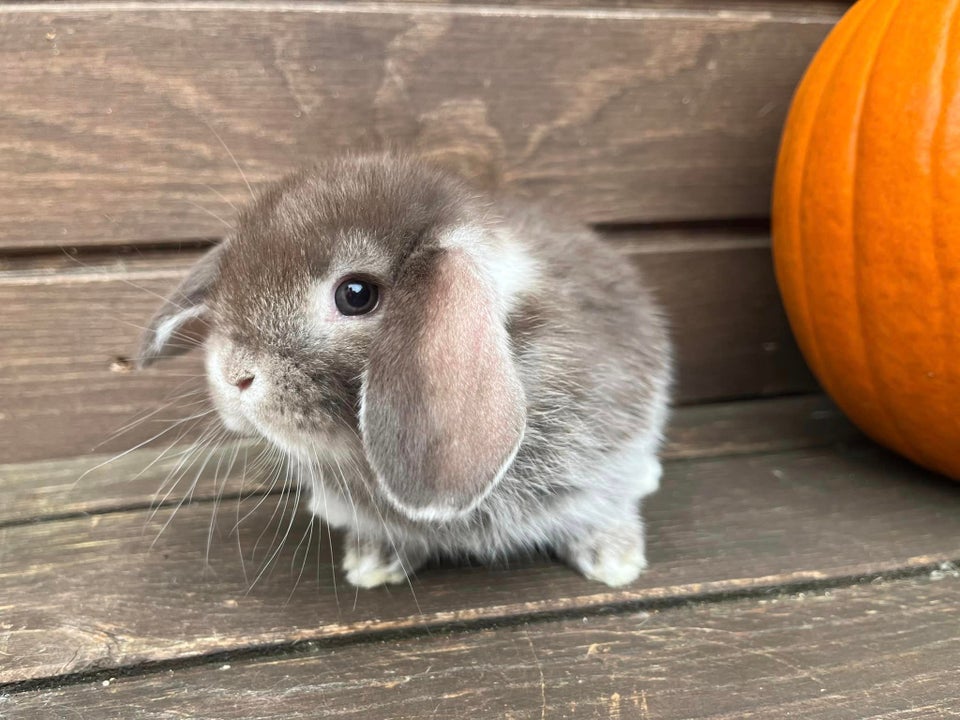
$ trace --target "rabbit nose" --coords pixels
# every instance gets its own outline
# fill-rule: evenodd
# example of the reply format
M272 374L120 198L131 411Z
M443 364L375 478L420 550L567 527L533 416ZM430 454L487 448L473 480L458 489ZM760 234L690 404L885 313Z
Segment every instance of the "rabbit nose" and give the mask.
M255 378L254 374L246 373L240 373L236 378L231 379L231 383L237 387L241 391L247 390L252 384Z

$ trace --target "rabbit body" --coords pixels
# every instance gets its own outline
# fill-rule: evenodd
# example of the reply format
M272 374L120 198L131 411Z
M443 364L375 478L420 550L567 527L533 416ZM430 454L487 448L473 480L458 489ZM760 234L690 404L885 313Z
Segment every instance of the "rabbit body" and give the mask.
M658 488L661 469L658 457L671 383L671 349L663 317L631 262L588 230L545 210L479 195L457 180L409 156L376 155L342 158L290 176L271 187L241 214L234 234L208 254L154 318L140 348L143 365L203 343L211 395L226 427L269 440L285 452L310 496L310 510L347 534L343 564L349 581L363 588L401 580L433 556L462 555L501 561L525 550L551 548L586 576L616 586L633 581L646 565L640 500ZM344 305L345 292L361 299L378 298L371 311Z

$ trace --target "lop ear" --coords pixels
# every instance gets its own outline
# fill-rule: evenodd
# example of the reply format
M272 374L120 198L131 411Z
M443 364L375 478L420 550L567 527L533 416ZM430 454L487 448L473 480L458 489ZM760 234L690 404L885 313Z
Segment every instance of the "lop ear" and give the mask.
M203 342L208 333L206 299L210 288L218 273L223 244L208 251L194 266L179 286L164 303L151 320L141 339L137 355L137 367L146 367L158 360L182 354Z
M436 249L411 258L386 305L380 334L372 345L360 409L360 426L366 453L382 491L401 512L416 520L449 520L473 510L503 477L517 453L526 424L525 397L510 350L508 335L496 307L496 296L472 259L464 251Z

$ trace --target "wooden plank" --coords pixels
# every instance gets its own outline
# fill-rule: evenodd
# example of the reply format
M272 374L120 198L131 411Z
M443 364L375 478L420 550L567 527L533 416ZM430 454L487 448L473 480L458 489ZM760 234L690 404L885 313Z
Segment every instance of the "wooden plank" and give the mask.
M775 453L834 444L846 444L860 441L862 437L830 400L820 394L729 403L717 403L677 408L672 415L663 456L668 461L758 453Z
M627 232L609 234L625 244L666 307L676 348L678 382L677 401L683 403L811 391L818 387L800 354L787 321L773 273L768 237L726 232L689 230L682 232L641 233Z
M170 426L170 421L203 412L202 364L198 353L143 372L131 372L121 360L132 352L141 329L164 294L174 286L198 251L189 251L182 256L120 257L99 266L76 266L75 261L60 259L58 263L74 263L74 268L50 272L40 269L0 272L0 304L7 317L0 329L0 459L8 463L100 452L115 453L129 449ZM618 233L610 240L624 246L648 275L671 316L678 348L679 380L677 400L684 403L809 391L817 388L794 343L779 302L766 242L732 233L660 233L639 237ZM172 398L194 392L112 440L118 430ZM157 441L168 444L179 436L176 427ZM197 418L198 427L213 417Z
M593 718L659 720L774 718L805 720L812 718L954 718L960 708L960 685L955 681L960 654L960 572L948 569L935 580L927 577L816 592L545 623L330 648L291 657L211 663L200 667L111 680L8 697L6 707L10 720L38 717L68 709L80 717L127 719L133 707L141 718L200 717L218 720L316 717L320 707L325 718L399 719L404 718Z
M587 221L604 223L710 218L765 217L779 134L796 82L844 6L818 5L800 13L769 3L754 9L583 8L326 4L80 3L67 6L0 4L0 67L9 68L0 83L0 245L9 249L167 241L219 236L231 208L248 194L231 152L254 187L275 178L308 159L345 148L409 147L480 180L525 195L552 198Z
M483 5L539 9L546 8L596 8L601 9L660 8L678 11L702 11L722 9L726 11L789 12L801 17L814 15L826 9L841 12L850 7L855 0L488 0ZM401 3L440 5L480 5L474 0L374 0L374 3L396 2ZM241 1L257 2L261 0L241 0Z
M202 363L198 356L171 361L163 371L132 372L124 357L129 356L138 335L163 295L174 286L182 274L186 263L180 260L175 269L167 266L116 272L99 268L82 269L62 274L7 274L0 278L0 301L6 309L5 321L0 329L0 458L7 462L89 453L106 440L100 451L115 452L127 449L169 427L171 421L193 415L205 408L196 402L203 398ZM186 393L190 393L131 432L109 442L111 435L131 421ZM177 433L176 428L161 440Z
M178 503L192 483L195 489L191 496L194 501L211 500L219 496L230 500L256 492L263 473L256 471L263 448L252 443L228 443L221 448L209 447L190 455L193 445L137 450L120 457L97 455L70 459L0 465L0 488L6 501L0 508L0 525L31 522L86 513L100 513ZM861 437L824 396L807 396L679 408L673 415L663 456L666 461L796 449L853 441Z
M143 510L0 528L0 684L258 647L278 649L303 641L353 638L379 632L412 631L529 616L723 595L733 592L910 570L960 558L960 486L928 475L871 446L848 450L821 450L674 463L667 468L663 490L650 500L647 512L652 569L633 586L616 591L590 583L560 565L533 559L514 562L510 568L446 567L422 571L409 586L358 592L334 582L327 537L315 530L309 551L304 548L309 527L301 515L291 525L276 512L276 498L253 509L255 502L184 506L163 533L164 514L149 521ZM289 537L271 562L264 562L290 526ZM233 535L230 530L247 512L252 513ZM216 527L208 552L211 519ZM272 569L254 581L263 566Z
M477 6L513 8L519 10L538 11L571 8L578 12L591 7L599 10L634 9L669 9L675 11L689 11L704 12L721 8L725 11L774 12L789 13L800 18L814 16L826 10L842 12L850 7L856 0L485 0L481 3L474 0L366 0L367 7L392 5L447 6L477 10ZM228 0L191 0L191 5L205 5L217 7L247 5L263 7L271 5L275 8L295 3L305 5L314 0ZM85 5L116 5L118 0L84 0ZM140 6L150 3L166 4L169 0L137 0ZM34 5L40 2L54 3L60 0L37 0Z

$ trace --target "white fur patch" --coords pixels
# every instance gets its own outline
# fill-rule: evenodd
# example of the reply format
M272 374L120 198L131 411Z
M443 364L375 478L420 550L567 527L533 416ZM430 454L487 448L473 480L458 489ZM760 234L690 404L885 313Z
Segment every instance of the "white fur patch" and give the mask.
M220 418L227 429L245 435L262 434L244 410L241 403L240 394L236 388L228 383L224 373L224 353L229 352L229 344L216 336L212 336L207 340L204 360L208 386ZM262 380L255 390L252 386L247 392L263 393Z
M515 307L519 298L532 291L539 282L541 271L538 263L521 244L503 232L495 232L471 226L460 226L446 234L440 241L444 247L463 249L473 258L484 277L490 283L498 302L498 315L504 319Z
M308 472L305 480L309 485L310 494L309 509L312 514L324 520L329 526L340 529L356 528L360 523L359 510L351 505L339 492L330 487L320 478L314 476L315 472Z
M407 581L407 577L399 558L385 559L382 554L374 550L358 551L356 547L348 545L344 554L343 566L348 582L357 587L367 589L386 584L399 584Z
M636 580L647 567L647 563L642 545L638 544L634 546L622 547L614 546L608 547L602 546L589 553L572 556L570 560L587 578L601 582L611 587L621 587L629 584Z
M168 317L156 327L150 346L150 352L161 355L164 347L172 342L176 333L190 321L200 318L207 310L206 306L201 304L184 309Z

